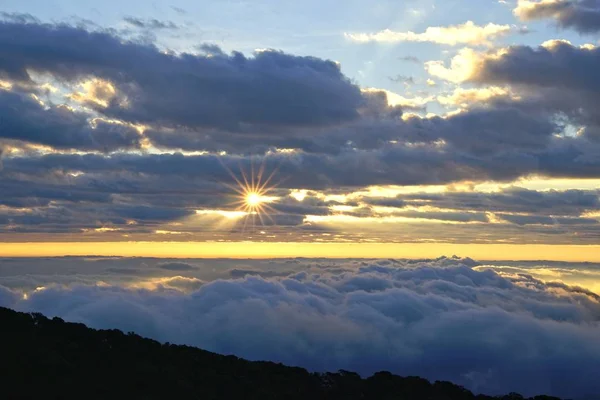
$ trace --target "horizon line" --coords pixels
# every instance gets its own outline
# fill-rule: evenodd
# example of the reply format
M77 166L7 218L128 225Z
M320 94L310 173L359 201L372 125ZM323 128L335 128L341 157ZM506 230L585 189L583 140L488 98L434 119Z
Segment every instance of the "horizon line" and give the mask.
M600 245L586 244L508 244L504 243L482 244L454 243L396 243L330 242L192 242L120 241L122 242L11 242L0 243L0 257L25 258L54 257L142 257L150 258L247 259L308 258L355 259L397 258L416 259L430 259L439 258L441 254L459 254L480 261L552 261L575 262L600 262Z

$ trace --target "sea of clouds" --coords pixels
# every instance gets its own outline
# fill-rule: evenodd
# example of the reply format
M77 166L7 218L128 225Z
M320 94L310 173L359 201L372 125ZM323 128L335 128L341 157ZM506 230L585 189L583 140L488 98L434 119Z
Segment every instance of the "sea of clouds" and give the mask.
M259 260L179 260L92 258L0 259L0 305L23 311L34 311L99 328L116 328L167 342L192 345L223 354L232 354L254 360L272 360L317 371L354 370L366 376L383 369L402 375L418 375L434 380L450 380L477 392L498 394L515 391L525 395L547 394L571 398L595 398L600 391L600 297L590 290L572 284L568 279L593 279L599 272L597 264L578 265L563 263L501 263L482 265L472 260L453 257L430 260L337 260L315 259Z

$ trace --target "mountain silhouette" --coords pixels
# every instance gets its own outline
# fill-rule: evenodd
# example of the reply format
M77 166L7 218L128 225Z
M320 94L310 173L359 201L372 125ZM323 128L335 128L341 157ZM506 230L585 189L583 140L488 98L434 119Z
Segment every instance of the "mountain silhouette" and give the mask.
M311 373L304 369L270 362L252 362L233 356L224 356L192 347L159 342L116 330L96 330L79 323L68 323L59 318L50 319L38 313L22 313L0 307L0 399L106 399L110 398L137 399L269 399L352 400L356 399L407 400L523 400L523 396L514 393L498 397L475 395L464 388L448 382L431 382L418 377L400 377L387 372L379 372L366 379L355 373L341 370L335 373ZM551 400L557 398L537 395L534 400Z

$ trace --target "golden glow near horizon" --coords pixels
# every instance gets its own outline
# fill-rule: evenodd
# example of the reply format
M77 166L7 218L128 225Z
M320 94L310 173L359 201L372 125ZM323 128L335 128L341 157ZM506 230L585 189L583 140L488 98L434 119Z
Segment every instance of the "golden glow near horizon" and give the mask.
M493 212L454 209L434 206L427 201L391 206L368 205L370 198L394 198L398 196L455 193L501 193L509 187L519 187L537 191L552 190L559 192L572 189L592 190L600 186L600 179L547 179L540 177L528 177L509 182L465 182L449 185L407 186L372 186L352 191L330 193L304 189L290 189L285 197L273 196L275 170L266 176L264 163L257 169L252 164L237 177L229 170L235 185L223 184L232 190L235 198L228 206L194 210L194 215L157 226L149 233L129 232L129 226L108 225L84 230L85 243L73 242L81 239L72 235L33 233L20 240L9 236L4 237L0 255L11 256L85 255L89 254L167 257L231 257L235 258L306 257L434 258L443 255L459 254L482 260L505 259L551 259L569 261L600 261L600 248L577 232L569 236L564 234L535 238L527 237L520 227L506 221L507 216L527 217L527 213L503 212L497 215ZM302 225L290 227L277 225L273 220L274 203L289 201L303 203L308 211L316 198L329 209L329 213L305 214ZM578 217L600 220L598 211L582 211ZM265 227L245 232L247 226L254 226L257 222ZM35 209L23 209L22 212L34 213ZM182 242L164 242L172 238ZM542 229L542 225L534 225L535 229ZM486 215L487 221L477 216Z
M194 242L176 242L138 241L136 242L82 242L0 243L0 256L7 257L90 256L155 257L182 258L291 258L298 257L361 258L434 258L444 255L452 255L467 256L479 261L498 260L546 260L580 262L600 262L600 245L488 244L436 243L368 243L348 242L344 243L328 242Z
M195 210L195 215L157 226L148 234L129 232L129 226L108 225L84 230L87 242L106 242L109 249L120 247L122 242L149 241L156 240L158 244L168 236L178 235L176 239L199 243L228 242L229 250L235 253L239 242L246 240L299 243L301 248L309 249L308 242L322 243L327 241L331 247L316 246L318 257L330 256L322 249L335 249L335 243L380 243L384 246L403 246L393 243L428 243L428 258L453 252L448 246L465 247L468 242L477 247L498 244L530 246L534 244L560 245L557 257L562 260L577 258L575 246L572 251L568 245L592 245L597 244L576 232L571 235L548 235L544 238L527 237L520 227L506 220L510 217L528 217L527 213L476 211L433 206L427 201L391 206L368 205L369 198L393 198L399 195L437 195L447 193L500 193L507 188L516 187L562 191L572 189L590 190L600 183L599 179L549 179L531 177L505 183L484 182L480 183L464 182L452 185L410 186L373 186L347 192L341 192L331 195L324 192L302 189L290 189L286 197L272 197L274 171L265 179L264 162L259 169L249 165L250 172L242 170L239 178L230 172L237 185L224 184L236 195L230 206ZM308 202L305 207L308 211L315 198L324 202L330 213L305 214L302 226L279 226L273 221L274 203L287 201ZM36 242L80 240L75 236L54 234L51 238L42 233L31 233L24 240ZM257 244L262 258L267 256L278 244ZM600 220L598 211L581 211L578 217ZM361 258L365 253L370 257L378 256L362 249L350 252ZM246 232L246 227L261 223L265 228ZM537 253L533 247L531 258L548 258L546 253ZM20 240L7 236L2 240L15 243ZM194 251L186 248L184 252L195 257ZM34 209L24 209L23 212L34 213ZM495 256L503 258L507 255L501 252ZM58 246L66 252L69 246ZM542 225L529 225L541 230ZM524 257L531 257L520 250ZM467 250L463 255L472 256ZM30 255L38 255L34 249ZM134 256L145 256L143 252ZM273 250L273 257L279 253ZM265 226L268 219L272 223ZM245 244L241 252L246 252ZM206 243L200 247L206 249ZM549 232L550 227L543 227Z

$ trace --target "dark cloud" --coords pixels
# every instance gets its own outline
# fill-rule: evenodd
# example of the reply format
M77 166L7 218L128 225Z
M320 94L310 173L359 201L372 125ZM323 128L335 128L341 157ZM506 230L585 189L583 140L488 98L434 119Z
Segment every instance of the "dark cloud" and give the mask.
M267 170L273 170L278 167L278 176L288 178L283 182L287 187L316 189L334 186L349 186L358 187L373 184L399 184L440 183L469 178L476 174L475 170L467 172L450 169L452 155L446 156L433 148L411 149L399 147L375 152L345 152L334 158L325 158L318 155L306 154L273 156L266 159ZM143 155L127 154L117 154L108 158L93 154L83 155L52 154L43 156L18 159L14 158L5 160L5 171L32 173L46 169L62 169L95 173L125 170L165 177L170 176L195 177L227 182L232 180L217 156L184 156L180 154ZM240 162L246 171L250 165L248 158L228 157L221 157L222 163L236 169ZM386 171L401 167L405 169L402 175L389 175ZM480 177L484 179L487 175L485 170L479 170ZM371 167L379 164L386 168L378 170ZM425 171L422 167L428 164L430 169ZM502 170L495 170L496 175L502 174Z
M17 294L5 287L0 285L0 307L10 307L14 302L17 298Z
M47 145L61 149L75 148L85 150L113 151L119 149L134 149L139 147L141 137L134 128L125 125L109 122L102 119L91 119L89 115L84 113L75 111L68 107L60 105L53 105L45 106L31 96L0 90L0 138L15 139L33 143Z
M402 113L399 107L385 107L385 92L369 94L371 107L365 107L363 117L355 123L334 128L313 130L309 132L301 131L281 136L254 133L235 137L215 131L192 131L180 130L173 132L154 130L145 133L159 147L199 150L257 153L263 153L275 148L300 149L312 158L314 154L333 155L340 158L352 155L357 159L363 158L362 150L370 154L400 151L416 153L431 151L438 152L438 158L455 158L457 163L469 163L469 159L476 163L475 159L493 154L537 157L536 153L540 153L551 143L553 136L561 131L562 126L553 119L550 111L522 109L520 104L499 104L495 107L477 108L450 117L410 118L405 121L398 118ZM444 146L439 145L444 140Z
M547 115L531 114L522 109L516 104L508 104L493 109L483 108L475 108L466 113L462 113L443 119L438 117L431 119L414 119L412 129L421 131L425 135L432 135L431 140L442 139L452 143L458 151L464 150L479 156L491 153L498 153L516 149L531 150L542 148L549 144L552 135L559 132L559 126L551 121Z
M12 158L4 160L5 172L34 173L43 170L81 171L91 173L105 173L115 171L126 171L161 176L175 176L206 179L217 182L232 180L224 166L237 172L240 167L249 172L251 162L264 162L268 171L277 171L277 178L282 181L280 187L316 189L335 187L361 187L376 184L418 185L423 184L444 184L463 180L476 181L493 180L504 181L535 173L545 175L564 177L596 177L600 160L585 156L600 150L600 146L577 138L554 138L549 141L549 147L524 151L516 149L497 150L481 141L481 147L487 151L480 155L463 152L456 148L443 148L434 143L408 147L399 143L375 150L348 149L332 157L302 152L274 154L263 157L251 157L203 155L185 156L181 154L115 154L108 158L98 155L51 154L38 157ZM493 150L495 154L487 154Z
M594 225L600 223L598 220L590 218L579 218L557 217L535 215L501 214L497 214L497 216L512 223L519 225L550 225L561 224L565 225L578 224L590 224Z
M34 207L33 211L16 210L3 212L5 227L13 232L75 231L117 226L122 233L147 232L155 230L190 232L189 241L214 229L207 221L192 223L196 210L209 209L233 210L237 195L222 183L235 184L224 166L236 172L240 166L248 172L251 168L247 157L201 155L195 156L114 154L109 157L99 155L51 154L5 159L2 203L11 207ZM266 172L277 171L274 182L282 180L279 188L273 194L281 198L270 205L275 211L263 221L269 229L300 227L305 228L304 219L306 215L322 216L332 213L330 206L337 204L308 195L302 202L290 197L287 188L320 188L332 193L342 193L372 184L397 184L448 183L458 180L514 179L527 171L534 173L545 170L560 176L596 175L598 164L580 157L593 148L589 144L582 150L562 144L553 154L524 157L501 153L479 158L422 146L411 147L397 146L387 150L345 152L334 157L303 153L271 155L265 159ZM399 210L393 212L398 216L456 222L487 222L486 213L524 213L535 216L578 217L584 212L598 210L597 193L590 191L539 192L514 188L495 193L459 193L402 195L395 199L362 199L368 204L400 208L404 206L432 206L445 210L441 212L416 213ZM517 231L496 223L492 235L485 223L478 229L444 227L446 234L414 226L395 233L387 232L380 240L416 240L420 238L434 238L461 242L486 238L500 239L505 235L518 242L559 241L569 240L581 243L597 240L597 228L583 217L550 225L555 230ZM358 217L382 216L364 207L349 213ZM161 224L182 220L188 221L182 226L161 228ZM288 237L300 240L303 234L289 230ZM361 233L353 229L342 233L349 238ZM255 167L261 160L253 157ZM582 139L572 139L572 143L580 143ZM385 171L403 171L397 175ZM506 218L506 226L514 223ZM561 239L556 235L568 234Z
M195 270L198 268L188 263L176 262L172 262L168 263L158 264L158 268L170 271L190 271Z
M484 213L462 212L430 212L405 211L393 213L393 215L407 218L430 219L435 220L455 222L488 222L488 216Z
M47 206L51 201L68 202L83 202L106 203L112 202L112 198L111 194L79 187L75 185L67 185L63 186L40 183L33 185L28 185L24 182L5 178L0 180L0 190L4 194L0 200L0 204L17 208Z
M472 80L479 83L510 84L523 98L515 104L528 114L543 116L550 113L549 118L560 125L571 124L582 129L578 136L591 140L595 140L600 122L600 114L594 104L599 101L600 78L596 72L600 66L600 49L596 47L588 48L577 47L563 41L555 41L550 44L536 48L525 46L510 47L501 57L484 57L482 62L477 68Z
M506 52L498 57L486 57L472 79L478 82L505 83L530 85L542 88L552 88L597 92L600 87L600 76L596 73L600 62L600 48L580 48L563 41L556 41L551 44L534 48L526 46L517 46L509 47Z
M214 44L206 43L202 43L196 47L198 50L207 55L213 55L226 56L226 55L223 51L218 45Z
M558 151L564 154L581 150L587 141L592 141L591 147L582 158L592 161L597 158L597 146L593 143L598 141L600 126L600 114L594 105L599 101L600 78L597 72L600 67L600 49L596 47L577 47L563 41L554 41L536 48L521 46L509 47L503 54L497 57L483 56L481 62L476 67L471 80L477 83L510 85L522 99L512 104L527 114L539 118L545 118L562 130L567 125L577 128L577 138L582 140L565 140L564 143L571 143ZM547 154L558 150L551 142ZM492 107L502 106L505 100L497 100ZM556 153L557 161L562 157Z
M257 276L265 278L276 277L282 277L290 275L294 273L293 271L269 271L245 269L229 269L229 274L233 279L243 278L247 276Z
M558 0L551 2L542 2L527 4L527 6L520 6L515 9L516 14L523 20L550 19L555 20L556 24L562 28L572 28L581 33L594 33L600 31L600 0Z
M0 174L2 232L85 232L89 234L104 229L117 235L139 234L146 240L154 231L171 232L191 240L211 230L219 215L196 216L196 210L235 210L236 194L224 184L235 184L228 171L251 170L253 164L264 162L268 173L275 171L274 183L278 184L272 219L264 219L266 237L286 230L299 236L331 232L333 228L305 222L305 217L333 215L332 202L309 196L301 202L289 197L289 189L323 190L330 194L345 193L373 185L419 185L490 181L509 181L532 174L555 177L597 178L600 170L600 115L593 105L599 101L596 68L598 50L555 43L535 49L524 46L511 47L500 57L483 57L472 83L509 85L518 96L502 96L482 101L458 113L432 118L403 117L403 110L425 110L419 102L390 107L386 91L362 90L341 73L338 64L312 57L298 57L275 51L262 51L249 58L239 53L226 54L218 47L207 44L198 47L199 54L178 54L159 50L154 44L124 39L111 30L92 31L67 25L45 24L20 18L0 22L0 45L6 49L0 63L3 78L13 83L12 89L0 92L1 135L6 141ZM531 240L557 241L559 232L585 242L594 240L593 224L582 212L599 208L594 194L568 191L560 194L518 191L492 194L446 194L441 198L370 199L346 204L358 207L346 213L355 217L381 217L372 206L396 207L432 205L444 210L394 210L393 215L470 225L463 231L444 223L450 241L483 240L474 225L488 225L488 213L519 214L545 222L552 215L553 224L524 224L508 217L486 238L509 234L512 240L524 239L524 226L533 234ZM31 70L54 78L53 83L69 90L69 105L54 105ZM397 236L410 241L432 236L416 224ZM582 126L576 135L563 134L567 125ZM132 125L137 122L147 124L142 134ZM86 93L72 90L82 82ZM364 235L345 231L343 237ZM38 144L54 148L40 152ZM181 220L195 223L181 228ZM242 228L234 225L230 229L238 234Z
M256 231L257 226L260 229L270 227L274 227L291 228L301 226L303 223L305 216L304 214L289 214L279 213L268 213L261 217L254 217L250 216L246 217L246 221L250 221L250 226L254 227L250 233L251 234ZM246 230L241 226L246 222L242 220L237 226L243 232Z
M288 196L271 205L271 206L276 212L295 215L325 215L329 214L329 205L337 204L334 202L325 202L324 200L309 196L305 197L301 202L292 197Z
M367 199L368 204L385 205L400 207L414 201L418 204L424 204L440 208L470 211L507 212L518 213L540 213L552 215L579 215L586 211L600 210L600 200L598 191L571 190L559 191L554 190L546 191L538 191L515 187L510 187L499 192L489 193L463 192L449 192L441 194L425 194L401 195L397 198L385 199Z
M141 269L133 268L129 268L111 267L113 268L108 268L104 271L111 273L122 275L134 275L141 274L142 270Z
M312 57L298 57L275 51L262 51L249 58L240 53L208 56L188 54L175 55L162 52L153 45L124 41L106 31L90 31L65 25L24 24L3 21L0 25L0 45L4 50L4 56L0 61L0 70L12 80L29 81L28 69L49 73L60 79L74 81L91 76L111 81L118 92L107 107L95 107L97 111L109 116L140 123L160 123L177 126L216 127L238 131L245 125L278 125L283 126L332 124L355 119L363 101L360 89L345 77L336 63Z
M6 152L6 149L4 145L2 144L0 144L0 173L3 169L3 162L2 160Z
M132 205L115 205L106 211L113 213L124 218L128 218L136 220L154 221L171 220L179 219L190 215L195 214L193 210L154 207L134 204Z
M100 328L116 328L165 341L194 345L213 351L252 359L271 360L318 370L351 369L366 375L383 369L403 375L419 375L431 379L451 380L477 392L497 394L515 391L528 396L544 393L567 398L582 398L600 390L594 371L600 367L597 321L600 315L598 297L588 291L562 284L546 284L524 274L499 275L490 270L477 271L465 265L469 261L456 258L444 258L437 260L387 263L374 260L346 271L296 271L288 276L263 277L246 273L244 279L223 279L207 283L179 276L154 281L152 289L126 289L117 285L101 286L74 285L69 287L48 285L43 289L29 292L26 299L17 292L0 288L0 301L18 310L35 311Z
M394 198L386 197L371 197L373 198L364 199L365 203L376 206L390 207L397 208L401 208L407 205L405 201L398 197Z
M407 142L444 140L463 150L479 154L514 148L533 149L548 143L548 138L559 129L558 125L548 120L547 115L533 114L519 108L519 104L509 104L491 109L481 109L443 119L422 120L412 119L406 123L398 119L402 114L400 107L388 107L385 92L362 93L339 72L339 67L330 62L308 57L296 57L270 51L260 52L251 59L235 53L229 57L213 46L204 48L205 56L163 54L150 45L121 41L108 33L92 32L66 26L6 23L1 27L11 36L12 66L3 68L14 77L26 74L25 67L49 72L65 79L78 79L84 76L94 76L111 81L117 87L113 99L111 92L101 100L110 103L106 108L90 103L98 112L136 122L164 123L178 126L175 131L156 128L148 130L146 135L159 146L182 149L239 152L246 148L266 152L269 147L294 148L313 153L330 153L356 148L368 149L385 147L391 141ZM53 54L62 54L61 59L28 56L27 49L32 46L41 46ZM105 52L111 51L115 57L105 59L97 52L90 54L88 49L101 44ZM356 123L334 128L313 129L315 125L352 121ZM144 69L133 68L131 61L134 56L139 60L146 60ZM65 69L64 64L69 58L86 59L86 64L75 62ZM283 131L269 129L282 124L289 127ZM210 104L198 103L198 98L211 98ZM217 90L222 102L206 91ZM65 43L82 44L76 48L68 47ZM307 124L313 126L312 130L298 128ZM289 93L294 93L294 99L285 100ZM215 109L225 103L227 109ZM309 108L299 105L305 101ZM357 120L359 110L362 116Z
M55 201L51 203L46 199L41 199L28 197L20 201L5 201L9 207L0 208L0 232L25 233L78 233L97 230L105 230L118 232L125 230L129 233L149 233L159 228L162 224L178 221L194 215L196 211L183 208L170 208L157 205L121 204L117 203L107 204L88 202L82 202L77 205L63 201Z

